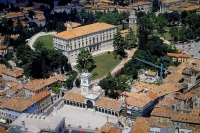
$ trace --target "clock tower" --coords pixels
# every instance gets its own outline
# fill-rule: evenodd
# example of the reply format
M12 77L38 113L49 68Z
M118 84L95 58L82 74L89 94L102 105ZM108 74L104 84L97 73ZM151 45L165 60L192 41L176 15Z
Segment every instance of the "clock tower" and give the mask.
M80 75L81 81L81 85L80 83L81 90L81 94L84 95L88 95L90 91L91 87L91 75L92 77L91 73L83 73Z

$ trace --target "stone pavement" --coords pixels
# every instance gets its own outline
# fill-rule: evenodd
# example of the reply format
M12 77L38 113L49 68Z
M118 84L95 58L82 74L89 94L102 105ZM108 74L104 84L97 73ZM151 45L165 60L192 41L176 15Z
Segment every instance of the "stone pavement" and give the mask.
M67 105L64 105L63 108L62 108L58 110L58 114L64 117L65 117L66 128L70 124L72 128L79 128L77 127L81 126L80 130L81 129L95 130L95 128L96 128L100 129L107 121L107 114L105 114L98 112L94 112L94 110L92 109L88 109L75 107ZM108 115L108 121L110 122L117 123L118 119L118 117L114 116Z

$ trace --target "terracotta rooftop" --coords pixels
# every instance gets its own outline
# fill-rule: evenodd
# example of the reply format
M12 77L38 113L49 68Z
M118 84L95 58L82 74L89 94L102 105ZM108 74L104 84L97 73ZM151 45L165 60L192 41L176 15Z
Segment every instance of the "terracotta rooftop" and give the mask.
M1 126L0 127L0 133L10 133L6 130L5 129L5 128Z
M24 99L20 97L12 97L12 98L8 100L3 103L4 108L7 108L8 109L17 111L22 112L29 107L35 103L32 99L33 98Z
M0 75L2 75L2 71L7 68L6 67L4 64L0 64Z
M53 76L45 80L45 83L47 86L52 84L58 81L64 81L63 77L58 75L54 76Z
M160 100L159 105L163 106L166 105L177 105L178 103L178 101L174 99L168 97L164 98L161 102Z
M175 121L187 123L200 124L200 116L195 116L190 114L184 113L179 113L177 114L172 114L171 119L173 121Z
M98 106L106 108L113 110L117 110L117 111L121 109L122 102L121 104L121 102L114 99L103 97L101 97L97 100L96 105L97 106Z
M107 122L100 128L102 129L100 129L95 133L120 133L123 131L119 129L114 129L113 127L115 124L111 122Z
M24 13L22 12L8 12L10 13L6 13L6 15L4 17L9 19L10 17L10 19L19 17L23 17L24 15ZM0 19L2 18L1 16Z
M130 97L126 98L126 102L129 106L130 105L141 108L148 104L148 103L152 101L153 100L148 97L139 96L141 97L133 98L135 97ZM124 102L125 104L125 101Z
M183 52L183 49L181 48L177 48L178 52L179 53Z
M156 107L156 109L155 107L151 113L151 116L164 117L171 118L172 112L172 108L162 107Z
M15 82L12 82L10 85L11 88L10 89L14 91L18 91L22 89L23 88L23 84Z
M37 18L39 20L46 20L45 16L43 15L45 14L37 14L33 16L33 18Z
M191 114L195 116L200 116L200 106L194 106L193 110L192 108L192 113Z
M69 100L76 101L84 103L85 98L83 98L85 97L80 94L75 92L69 91L67 92L66 93L64 97L64 99Z
M155 87L156 87L158 86L154 84L150 84L142 82L137 81L137 82L134 83L136 84L131 87L135 89L139 92L143 90L150 90L154 88Z
M169 10L178 11L189 11L198 9L200 8L196 5L188 3L183 3L180 5L174 5L169 7Z
M170 57L181 58L190 58L191 55L189 54L175 53L168 53L166 54Z
M185 93L182 93L180 94L175 96L175 99L181 100L185 100L183 101L191 99L191 98L195 95L190 92L188 92L184 94Z
M163 84L153 88L153 89L150 90L153 91L157 96L158 94L158 97L166 95L171 93L180 91L180 90L184 88L179 84L177 83L163 83Z
M124 104L126 102L127 104L141 108L145 106L147 104L153 100L155 99L151 99L149 95L144 93L137 93L133 91L131 92L123 92L122 94L126 96L129 96L124 100ZM153 98L155 97L153 96L152 96Z
M91 24L79 27L69 30L58 33L53 36L65 39L70 39L86 35L101 31L113 28L116 28L116 26L104 23L98 23L100 22L92 24Z
M132 7L136 7L142 5L149 5L151 3L147 1L139 1L134 3L130 5L129 4L129 8L131 6Z
M4 50L8 47L5 45L1 45L0 48L0 50Z
M169 82L174 83L178 83L185 77L183 75L178 73L174 73L174 74L167 75L167 77L162 81L164 82L168 83L166 82L171 83Z
M22 76L24 73L24 71L19 69L16 69L12 70L7 68L3 70L2 73L3 74L5 74L15 78Z
M149 130L150 126L155 126L156 124L156 119L147 117L137 117L135 121L135 124L133 126L132 133L149 133Z
M179 2L181 0L161 0L161 2L166 3L170 3Z
M147 92L148 97L154 100L156 100L158 97L156 94L151 91Z
M20 21L21 24L24 28L26 26L26 22L24 21ZM16 21L14 21L13 24L14 28L15 27L18 25Z
M34 92L41 89L46 87L45 80L43 79L36 79L32 80L25 84L24 87L25 88Z
M68 22L64 23L64 24L66 28L69 23L70 23L73 29L74 28L81 26L81 24L80 23L72 22Z
M48 91L43 91L39 93L34 95L33 98L34 101L39 101L46 97L51 95L52 94Z

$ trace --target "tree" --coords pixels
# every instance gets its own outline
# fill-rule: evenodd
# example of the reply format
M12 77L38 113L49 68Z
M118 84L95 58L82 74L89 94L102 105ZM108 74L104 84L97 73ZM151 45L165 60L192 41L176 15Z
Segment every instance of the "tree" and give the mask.
M29 7L33 6L33 1L32 0L28 0L28 3L27 7Z
M108 74L105 79L104 77L101 81L100 79L99 86L105 90L106 95L110 95L108 94L112 92L114 93L114 91L117 87L117 80L113 75L112 77L111 73L108 73Z
M178 39L178 28L173 26L174 27L170 28L169 33L174 40L175 41L179 40Z
M156 23L156 27L159 33L160 31L161 34L165 32L164 28L163 30L164 26L166 26L168 24L167 20L164 16L163 18L163 15L158 15L160 16L156 17L155 21Z
M195 35L192 29L188 27L186 31L186 39L194 39L195 37Z
M39 41L40 42L37 42L34 46L35 50L37 51L41 51L42 48L44 48L44 44L43 43Z
M81 81L80 83L80 79L78 77L75 82L77 88L78 86L79 88Z
M185 26L182 26L179 31L178 33L179 35L179 40L183 41L182 42L186 40L186 30L187 30Z
M65 27L63 22L58 22L56 26L56 30L57 32L61 32L66 30L66 27Z
M126 49L129 49L137 46L137 41L136 37L132 28L129 28L128 34L126 36L127 44Z
M33 10L29 10L28 13L29 13L29 17L32 19L34 18L32 17L36 14L35 13Z
M138 27L139 25L138 30L138 39L139 39L138 43L139 49L143 49L144 50L146 49L146 45L148 40L148 35L151 34L152 28L153 30L153 25L150 19L147 15L144 16L138 19Z
M158 11L160 9L160 5L158 0L153 0L152 5L152 11L153 13Z
M129 91L130 90L130 86L128 84L129 79L130 81L130 77L129 76L125 76L124 75L120 76L117 80L117 85L118 83L117 88L117 90L124 91Z
M86 71L91 71L94 67L95 69L94 60L92 54L87 50L83 48L84 49L81 49L77 57L77 67L79 71L83 71L81 70Z
M118 32L114 35L114 39L113 46L115 50L118 54L123 55L125 50L126 44L125 40L121 37L121 35L119 31L116 31Z
M172 24L175 24L175 22L179 22L180 20L180 15L178 11L174 11L170 13L169 12L168 21L169 22L171 23L172 21Z

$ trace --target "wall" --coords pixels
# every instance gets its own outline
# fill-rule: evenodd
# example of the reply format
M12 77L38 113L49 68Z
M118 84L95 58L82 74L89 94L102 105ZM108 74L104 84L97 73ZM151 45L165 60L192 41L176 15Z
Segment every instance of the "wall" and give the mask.
M20 80L24 77L22 76L17 78L7 75L3 73L2 74L2 78L5 80L17 82L21 83L21 81Z

